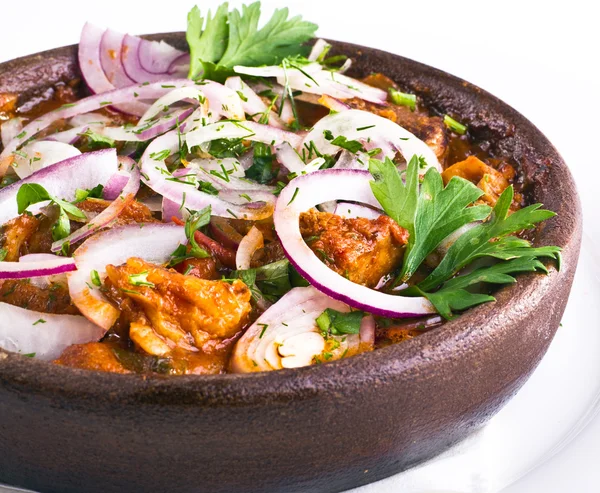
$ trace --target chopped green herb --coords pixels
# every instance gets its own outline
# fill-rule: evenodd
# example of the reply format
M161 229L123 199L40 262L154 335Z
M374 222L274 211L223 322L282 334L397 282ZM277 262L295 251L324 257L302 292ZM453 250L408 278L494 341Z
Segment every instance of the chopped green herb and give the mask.
M357 334L359 333L362 320L365 315L362 311L341 312L327 307L316 320L317 325L322 333L335 335L350 334Z
M149 157L154 160L159 161L163 161L169 157L170 155L170 150L168 149L164 149L164 150L152 153L151 153Z
M101 282L99 274L97 270L92 270L90 275L92 284L97 287L101 287Z
M35 325L34 326L39 324L43 324L46 323L46 320L45 320L41 318L39 319L31 325Z
M257 142L253 146L254 152L253 163L245 172L245 176L261 184L266 184L272 181L277 175L277 170L274 164L274 158L269 145Z
M258 326L262 327L261 334L260 332L259 339L261 339L262 338L264 334L268 327L268 324L258 324Z
M390 98L394 104L402 106L408 106L413 112L416 107L416 95L401 92L391 87L388 90Z
M0 261L4 261L8 253L8 251L4 248L0 248Z
M148 270L137 274L133 274L129 276L129 283L135 286L143 286L153 288L155 287L155 284L147 280L149 274Z
M467 130L467 126L455 120L448 115L444 115L444 122L448 128L449 127L452 130L461 135L465 134Z

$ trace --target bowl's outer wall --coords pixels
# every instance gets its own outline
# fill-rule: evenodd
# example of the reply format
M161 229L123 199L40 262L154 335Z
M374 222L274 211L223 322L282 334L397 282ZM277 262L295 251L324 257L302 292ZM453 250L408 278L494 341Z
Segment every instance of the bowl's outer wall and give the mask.
M385 477L437 455L487 421L523 384L545 353L563 315L577 262L581 235L579 200L570 173L554 148L530 122L488 93L446 73L385 52L336 42L336 49L355 58L355 75L382 71L442 111L466 120L477 137L488 138L498 152L516 156L533 182L533 198L559 214L538 232L538 244L558 244L565 248L560 273L550 266L550 275L522 275L517 284L501 290L496 301L471 310L456 320L409 342L331 364L262 374L164 379L114 375L62 368L0 351L0 482L45 491L68 492L144 492L155 491L202 492L295 491L335 492ZM25 91L28 98L56 82L77 75L75 47L66 47L0 65L0 91ZM182 34L163 35L173 43L184 45Z

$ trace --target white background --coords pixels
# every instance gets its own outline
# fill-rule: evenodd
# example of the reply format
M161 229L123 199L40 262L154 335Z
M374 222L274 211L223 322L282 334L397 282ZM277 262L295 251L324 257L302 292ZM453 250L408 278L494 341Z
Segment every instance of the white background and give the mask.
M600 116L600 16L594 2L585 0L551 1L414 0L410 1L385 0L352 1L302 0L273 1L263 0L264 12L287 5L291 11L319 24L319 35L387 50L445 70L484 88L520 111L545 133L562 154L576 178L584 207L584 225L588 241L597 253L600 242L599 200L600 166L600 129L597 123ZM133 34L185 30L186 14L194 1L71 1L23 0L19 2L4 0L0 9L0 61L76 42L83 23L88 20L100 25ZM595 493L600 491L600 469L597 465L600 449L600 420L595 420L578 439L546 465L508 489L505 493ZM199 0L202 11L221 2ZM584 374L572 378L585 378Z

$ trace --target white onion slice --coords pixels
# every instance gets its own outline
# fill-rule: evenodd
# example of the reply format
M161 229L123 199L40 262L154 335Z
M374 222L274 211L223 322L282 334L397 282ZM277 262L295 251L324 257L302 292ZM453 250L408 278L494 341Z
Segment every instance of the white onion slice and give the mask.
M331 336L335 344L328 349L325 339L321 334L316 324L316 319L327 307L342 312L350 312L350 306L325 295L313 287L309 286L291 290L261 315L236 344L231 361L231 370L236 373L244 373L275 370L309 365L326 350L328 360L322 357L319 359L330 361L353 355L363 349L372 349L372 339L367 326L361 333L368 338L362 342L360 334L346 334L342 336ZM361 348L361 342L366 346Z
M378 315L396 318L404 318L434 313L435 309L424 297L404 297L384 294L352 282L332 270L323 263L305 243L300 233L299 222L300 214L321 203L336 200L360 202L376 208L380 207L370 188L370 173L358 170L329 169L306 175L300 176L291 181L280 193L274 215L275 229L288 258L302 276L322 292L351 306Z
M6 350L24 354L35 354L36 359L51 360L58 358L65 348L74 344L80 344L99 340L105 332L101 328L90 322L83 317L75 315L60 315L37 312L0 302L0 318L11 323L0 323L0 347Z
M407 162L414 156L421 156L426 159L427 167L434 167L441 172L442 168L435 154L427 144L399 125L385 118L366 111L352 109L344 112L328 115L318 121L311 131L304 138L303 145L313 143L322 154L336 154L340 149L325 138L324 131L329 130L334 137L343 136L350 140L369 139L376 142L384 141L390 143L394 149L400 152ZM387 154L387 157L393 158L395 156Z
M236 252L236 268L239 270L246 270L250 268L252 257L256 251L264 246L264 240L263 235L257 227L253 226L241 241Z
M183 227L172 224L147 224L142 228L138 225L130 225L103 231L85 241L74 253L73 257L77 265L78 270L67 275L70 294L73 302L87 319L106 330L110 329L119 316L119 310L115 307L104 297L99 288L90 282L92 271L97 271L101 280L105 278L106 264L120 265L132 257L139 257L150 263L161 264L169 260L171 254L179 245L187 242Z
M104 149L83 154L70 158L38 171L24 179L0 190L0 224L4 224L11 219L18 216L16 196L21 186L27 183L35 183L43 186L49 194L58 198L69 201L75 201L75 190L80 189L91 189L100 184L106 184L113 175L118 172L118 161L115 149Z
M187 169L193 169L197 171L202 170L209 172L213 170L222 174L222 169L221 165L225 168L231 178L232 177L243 178L245 175L245 171L239 160L234 158L199 158L189 161Z
M15 172L21 179L28 177L35 172L69 158L81 155L80 151L72 145L61 142L49 141L36 141L23 147L16 155L12 165Z

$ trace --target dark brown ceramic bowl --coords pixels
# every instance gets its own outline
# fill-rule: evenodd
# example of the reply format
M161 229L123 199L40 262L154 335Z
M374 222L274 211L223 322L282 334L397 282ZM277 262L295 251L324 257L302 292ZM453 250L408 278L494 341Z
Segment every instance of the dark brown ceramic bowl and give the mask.
M335 41L336 49L355 58L354 76L381 71L441 112L452 114L467 122L476 138L487 140L496 153L516 158L532 182L532 199L559 213L537 233L537 245L555 244L564 247L562 271L550 267L550 275L521 275L517 284L498 291L497 301L472 309L454 321L408 342L330 364L258 374L203 377L152 378L74 370L0 351L0 482L47 492L225 492L284 491L335 492L381 479L437 455L481 426L509 400L525 382L548 348L565 308L577 262L581 233L580 205L573 180L563 160L541 132L515 110L479 88L439 70L385 52ZM17 91L25 101L59 81L78 76L75 46L70 46L0 64L0 91ZM157 36L182 47L185 37L180 33Z

